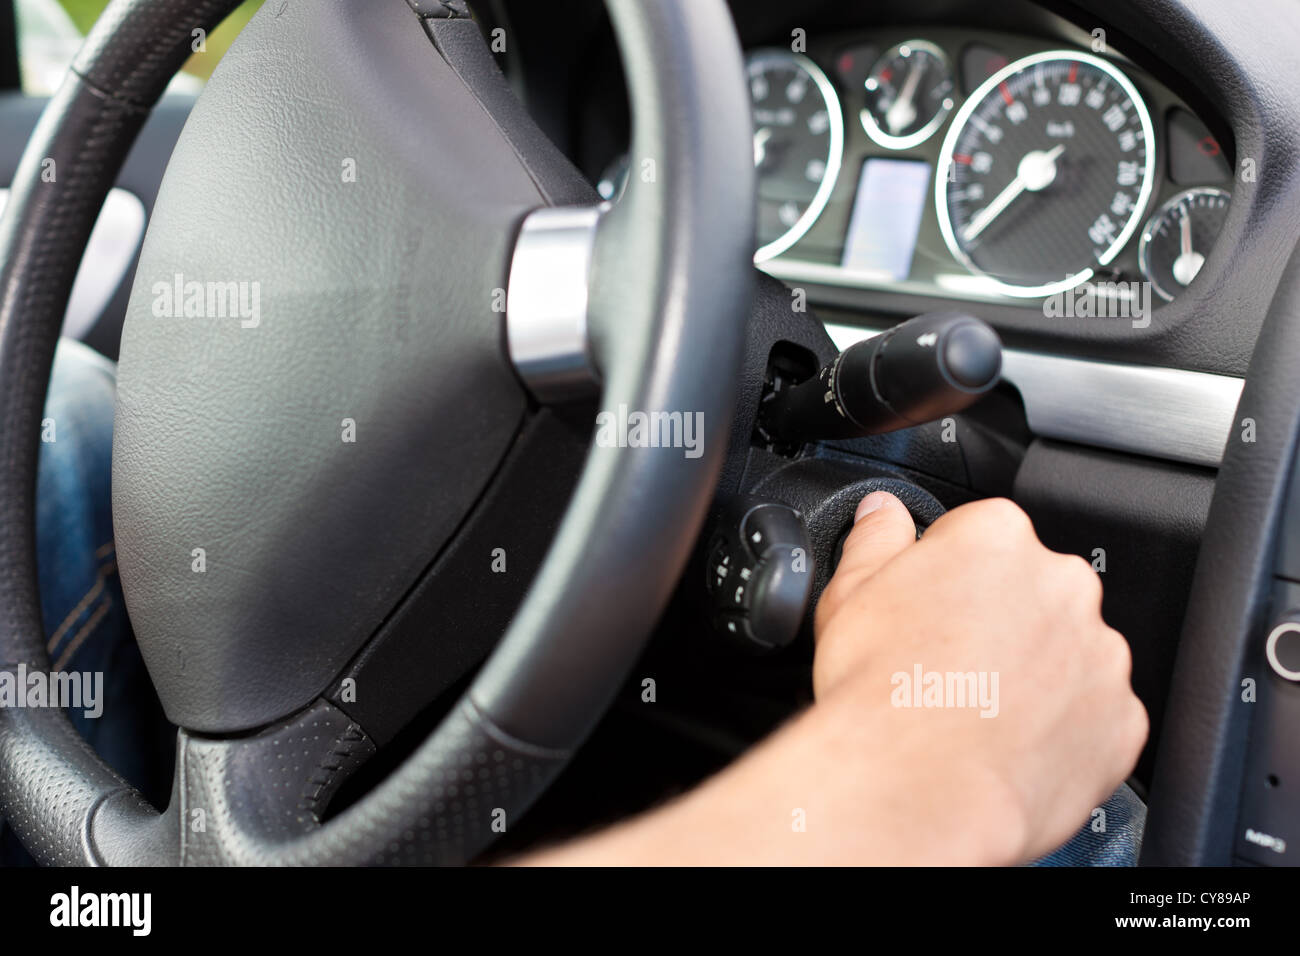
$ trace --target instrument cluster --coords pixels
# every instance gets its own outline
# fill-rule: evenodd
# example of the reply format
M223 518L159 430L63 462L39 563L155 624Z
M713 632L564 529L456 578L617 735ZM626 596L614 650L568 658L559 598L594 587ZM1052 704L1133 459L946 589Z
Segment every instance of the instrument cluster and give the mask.
M860 288L1025 303L1087 287L1172 300L1194 280L1215 242L1231 201L1232 165L1216 137L1180 98L1125 60L1104 49L1078 48L1003 34L929 28L889 31L809 45L809 50L757 49L747 55L758 181L759 236L755 262L780 279Z

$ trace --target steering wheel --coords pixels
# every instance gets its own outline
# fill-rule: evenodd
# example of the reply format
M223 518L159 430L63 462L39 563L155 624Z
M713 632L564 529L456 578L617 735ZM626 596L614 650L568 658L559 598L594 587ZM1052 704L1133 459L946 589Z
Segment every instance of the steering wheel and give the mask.
M180 726L172 802L162 815L96 757L59 709L0 709L0 811L41 863L442 864L471 861L518 818L564 766L624 681L685 565L717 480L728 435L753 280L754 188L745 71L723 0L607 0L632 97L634 172L621 200L605 207L513 98L462 0L380 0L307 4L272 0L250 23L212 77L175 150L143 250L123 339L114 453L114 513L121 578L142 652L169 718ZM0 662L49 671L38 602L33 521L39 424L62 313L96 214L146 116L199 34L220 22L237 0L114 0L92 32L26 150L0 230L0 610ZM537 424L563 422L586 443L597 407L702 421L699 452L593 440L545 558L486 663L415 751L355 804L327 819L323 809L341 781L382 742L361 714L405 713L428 702L400 699L438 675L344 685L389 626L444 570L443 561L485 511L500 517L542 507L500 490L544 483ZM455 643L463 634L425 633L423 644Z

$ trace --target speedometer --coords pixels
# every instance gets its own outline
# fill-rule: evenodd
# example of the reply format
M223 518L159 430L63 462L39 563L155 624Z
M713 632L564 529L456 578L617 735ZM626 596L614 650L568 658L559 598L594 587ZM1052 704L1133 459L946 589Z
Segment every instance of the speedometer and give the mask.
M758 247L754 261L761 262L785 251L806 234L828 203L841 163L844 139L843 111L837 93L824 72L805 56L781 50L762 50L749 54L746 63L750 87L754 135L753 145L758 184Z
M1035 54L1004 67L979 86L958 112L943 145L935 187L941 231L952 254L973 272L987 277L1005 294L1024 297L1048 295L1082 284L1115 258L1135 232L1152 194L1155 161L1151 115L1133 85L1112 63L1088 54L1063 51Z

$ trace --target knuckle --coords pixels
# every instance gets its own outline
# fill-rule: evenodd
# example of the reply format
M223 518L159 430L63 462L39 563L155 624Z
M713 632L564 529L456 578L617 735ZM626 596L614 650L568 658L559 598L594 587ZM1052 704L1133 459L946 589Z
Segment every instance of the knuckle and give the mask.
M1090 605L1100 604L1103 588L1100 577L1087 559L1075 554L1062 555L1060 560L1061 574L1061 582L1070 594L1082 599Z
M980 518L1004 534L1009 533L1032 533L1032 524L1028 516L1020 506L1006 498L989 498L977 503Z
M1131 647L1126 639L1117 632L1113 632L1116 637L1115 643L1116 647L1114 654L1116 661L1116 665L1126 686L1130 685L1132 676L1133 664L1133 659Z
M1128 641L1117 630L1107 627L1104 631L1100 644L1104 658L1105 672L1110 679L1122 685L1127 693L1131 693L1129 687L1132 671L1132 652Z
M1140 700L1134 694L1132 709L1132 731L1139 751L1147 742L1150 730L1150 718L1147 710Z
M951 530L971 535L982 547L1022 547L1027 538L1036 538L1030 518L1018 505L1006 498L987 498L966 504L950 513L952 519L947 525ZM948 520L947 514L940 522Z
M1128 704L1124 711L1121 727L1121 740L1127 758L1135 762L1149 736L1150 724L1149 716L1145 707L1135 695L1130 694Z

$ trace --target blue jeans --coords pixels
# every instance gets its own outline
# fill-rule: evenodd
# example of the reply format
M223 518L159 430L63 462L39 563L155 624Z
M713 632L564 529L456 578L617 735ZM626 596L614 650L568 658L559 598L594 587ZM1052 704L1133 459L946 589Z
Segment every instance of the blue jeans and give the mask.
M81 343L65 340L59 344L47 398L38 466L37 499L37 564L42 616L53 670L103 675L101 714L90 718L82 707L70 709L69 716L80 733L110 765L158 805L167 803L174 752L174 729L166 721L131 632L116 568L110 494L115 365ZM29 860L0 820L0 863L11 864Z
M64 340L57 353L46 408L46 429L39 459L37 507L37 558L42 612L52 666L55 670L104 674L103 714L93 719L77 708L69 712L73 723L98 753L157 806L167 803L172 772L175 728L167 724L133 637L116 570L110 495L113 412L115 400L115 365L82 344ZM1074 839L1033 865L1135 865L1145 817L1145 804L1125 785L1104 806L1104 828L1094 816ZM0 864L30 861L0 820Z
M1068 843L1030 865L1037 866L1136 866L1145 825L1146 805L1128 785L1124 783L1098 810L1094 810L1089 820Z

